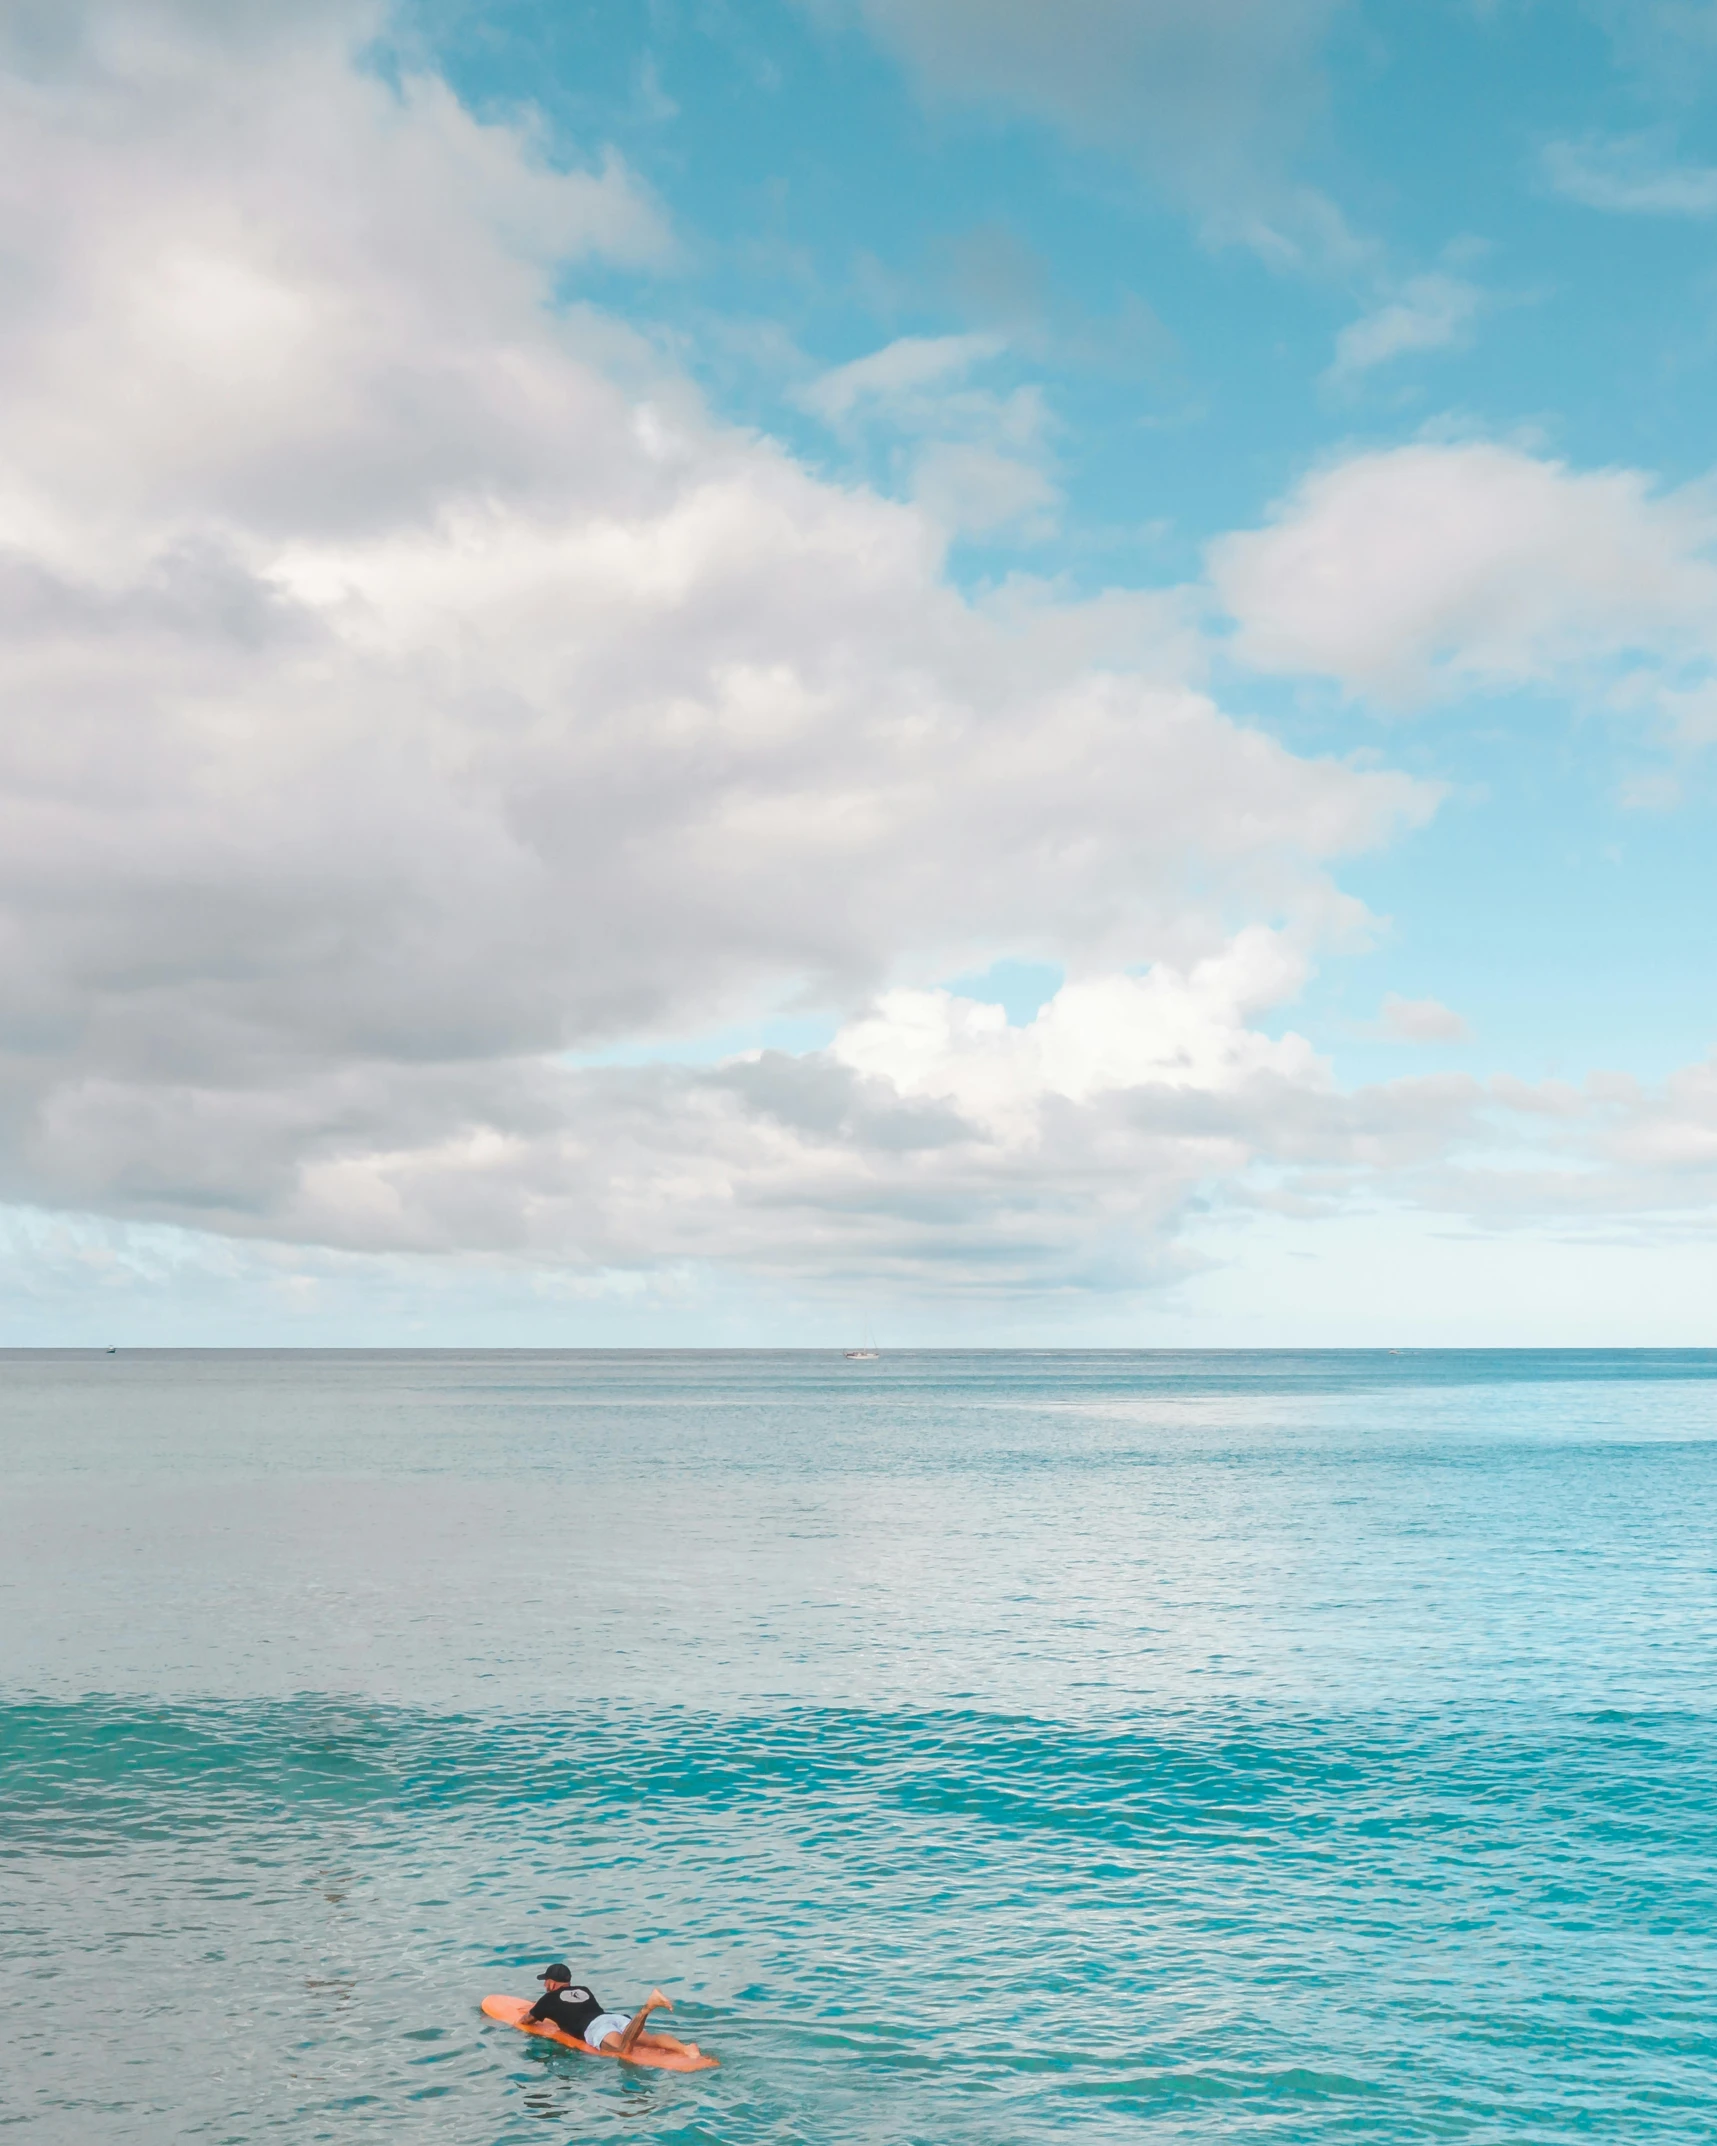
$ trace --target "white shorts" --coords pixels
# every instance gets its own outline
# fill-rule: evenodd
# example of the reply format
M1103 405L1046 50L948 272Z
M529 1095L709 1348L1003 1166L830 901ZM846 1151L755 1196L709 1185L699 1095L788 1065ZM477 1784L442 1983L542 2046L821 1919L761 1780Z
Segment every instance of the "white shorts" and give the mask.
M613 2033L623 2033L630 2023L631 2016L604 2012L590 2022L584 2031L583 2038L590 2047L600 2049L606 2036Z

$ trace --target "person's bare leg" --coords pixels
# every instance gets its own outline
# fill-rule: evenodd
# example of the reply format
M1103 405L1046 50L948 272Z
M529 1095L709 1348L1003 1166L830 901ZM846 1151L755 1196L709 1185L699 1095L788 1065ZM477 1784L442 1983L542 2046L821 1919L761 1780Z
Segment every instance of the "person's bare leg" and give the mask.
M644 2033L649 2013L658 2008L673 2009L671 2002L659 1988L654 1988L638 2011L633 2014L619 2040L617 2054L623 2057L629 2055Z
M641 2050L697 2056L702 2054L700 2048L694 2043L687 2043L670 2034L646 2030L633 2046L635 2052Z

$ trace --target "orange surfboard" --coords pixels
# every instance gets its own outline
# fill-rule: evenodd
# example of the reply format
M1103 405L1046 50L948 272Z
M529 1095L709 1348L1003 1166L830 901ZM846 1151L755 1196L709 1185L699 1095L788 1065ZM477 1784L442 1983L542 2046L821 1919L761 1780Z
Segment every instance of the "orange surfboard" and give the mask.
M481 2009L488 2017L580 2053L621 2061L617 2052L597 2049L547 2023L526 2023L524 2015L530 2010L532 2000L504 1995L490 1995L483 1999ZM623 2060L638 2066L678 2072L692 2072L717 2067L718 2060L706 2054L695 2056L639 2049Z

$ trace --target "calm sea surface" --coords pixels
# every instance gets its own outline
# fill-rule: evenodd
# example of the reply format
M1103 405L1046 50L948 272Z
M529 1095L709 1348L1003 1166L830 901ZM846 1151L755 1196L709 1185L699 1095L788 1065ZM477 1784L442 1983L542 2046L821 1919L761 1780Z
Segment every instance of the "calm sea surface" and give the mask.
M1038 2141L1652 2141L1717 2136L1717 1353L898 1354L866 1366L810 1354L11 1354L0 1356L0 2006L0 2122L21 2146L119 2141L664 2142L1029 2146ZM560 1955L617 2010L659 1980L724 2069L697 2077L627 2072L489 2025L476 2007Z

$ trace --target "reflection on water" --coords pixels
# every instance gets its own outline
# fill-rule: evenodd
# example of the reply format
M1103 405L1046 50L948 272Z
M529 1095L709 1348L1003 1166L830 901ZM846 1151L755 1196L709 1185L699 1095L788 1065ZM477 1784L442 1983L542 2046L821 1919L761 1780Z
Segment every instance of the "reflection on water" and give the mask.
M20 2142L588 2138L621 2130L662 2142L1112 2140L1685 2139L1717 2128L1708 1994L1717 1960L1717 1734L1711 1721L1717 1358L887 1357L857 1386L839 1363L792 1357L5 1358L6 1530L0 1550L0 1969L16 2034L3 2093ZM489 1989L526 1990L560 1956L619 2009L660 1980L719 2073L642 2074L545 2046L476 2014Z

